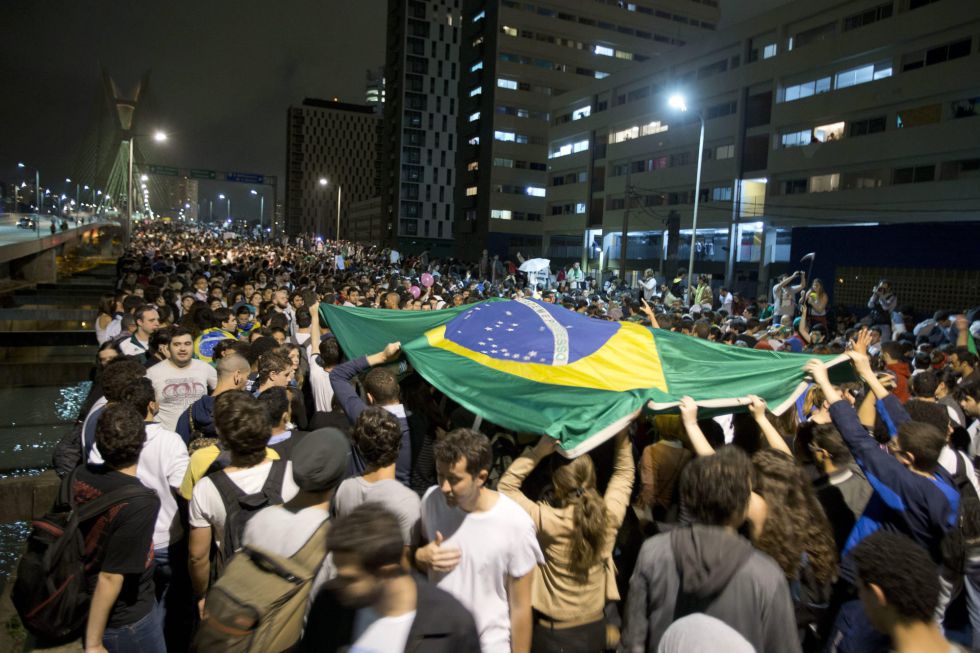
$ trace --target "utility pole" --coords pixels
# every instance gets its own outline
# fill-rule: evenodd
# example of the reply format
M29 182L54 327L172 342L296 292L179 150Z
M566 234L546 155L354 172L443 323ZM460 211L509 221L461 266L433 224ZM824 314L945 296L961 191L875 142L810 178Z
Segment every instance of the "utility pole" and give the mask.
M626 192L621 239L620 267L622 284L627 282L628 231L630 210L632 199L631 171L632 165L632 161L627 161Z

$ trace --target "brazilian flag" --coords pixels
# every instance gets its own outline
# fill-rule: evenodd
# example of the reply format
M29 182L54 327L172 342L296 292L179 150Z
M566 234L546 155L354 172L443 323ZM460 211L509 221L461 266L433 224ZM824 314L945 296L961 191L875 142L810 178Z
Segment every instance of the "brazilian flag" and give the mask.
M791 407L807 387L802 368L811 355L755 350L716 343L633 323L597 320L554 305L528 299L484 302L441 311L417 312L321 305L321 313L349 357L381 351L388 342L401 341L402 350L414 369L435 387L472 412L493 423L515 431L547 434L560 440L562 452L570 457L585 453L623 428L642 411L665 412L675 410L680 398L689 394L703 408L725 413L745 404L745 395L760 395L777 415ZM846 357L820 356L828 365L847 361Z

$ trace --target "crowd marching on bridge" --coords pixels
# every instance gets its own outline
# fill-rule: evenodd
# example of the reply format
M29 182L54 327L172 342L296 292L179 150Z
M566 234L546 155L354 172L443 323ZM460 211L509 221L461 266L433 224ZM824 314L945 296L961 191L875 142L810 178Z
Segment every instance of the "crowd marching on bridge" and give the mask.
M665 280L647 269L632 286L610 274L598 278L575 263L566 269L522 272L523 255L465 261L353 242L226 239L219 233L163 225L141 229L117 263L117 288L101 300L94 329L99 346L91 390L74 431L55 448L54 467L63 480L59 502L31 534L12 595L25 625L41 639L81 638L86 651L280 651L627 652L964 651L980 646L980 494L975 467L980 448L980 374L974 338L980 336L980 309L951 305L922 316L902 307L901 290L882 280L871 289L866 311L832 307L825 285L801 272L784 275L767 294L754 298L681 271ZM460 406L411 370L397 341L367 356L349 359L319 310L322 305L433 312L499 298L540 300L599 320L628 321L742 348L798 353L810 384L794 408L775 416L760 397L747 397L745 412L709 415L687 396L672 414L644 414L591 452L568 459L554 438L499 427ZM854 381L834 384L819 354L845 355Z

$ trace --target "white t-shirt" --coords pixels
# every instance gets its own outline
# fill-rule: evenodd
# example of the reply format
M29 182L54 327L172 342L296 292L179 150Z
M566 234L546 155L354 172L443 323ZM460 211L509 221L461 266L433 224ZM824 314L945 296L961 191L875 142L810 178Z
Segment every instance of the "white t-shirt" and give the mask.
M311 346L307 346L307 353L309 364L309 380L310 386L314 399L316 412L330 412L334 393L329 380L329 372L319 365L316 361L319 352Z
M461 549L460 563L449 573L429 572L429 580L454 596L473 614L480 636L482 653L511 653L511 630L507 592L507 577L521 578L544 562L531 518L516 502L501 494L489 511L467 513L458 508L449 506L437 485L427 491L422 500L422 524L425 537L430 542L435 540L437 530L444 536L443 546Z
M145 354L148 348L148 342L144 344L135 335L124 340L119 343L119 349L124 355L131 356L137 356Z
M224 532L226 510L219 492L209 477L205 476L194 486L189 511L189 525L196 528L212 527L212 536L219 545ZM233 471L226 474L246 495L261 491L271 469L271 460L252 467ZM289 502L298 492L298 488L293 480L291 463L287 462L282 487L282 499Z
M180 368L168 360L161 361L147 370L146 376L151 380L160 409L156 419L168 430L175 430L177 422L182 413L217 384L217 373L215 368L200 360L192 359L186 367Z
M173 491L179 489L189 463L189 456L186 445L180 435L164 428L158 423L146 423L146 439L139 457L136 476L143 485L156 491L161 503L154 529L153 542L154 549L163 549L169 545L175 516L177 512L177 505ZM87 462L97 465L104 463L97 445L93 445Z
M415 610L393 617L379 617L372 608L364 608L355 613L354 636L357 638L348 653L401 653L406 650L409 635L416 616Z
M964 453L958 452L947 445L945 445L942 449L937 462L952 476L955 476L957 466L956 459L957 454L963 458L963 463L964 471L968 479L973 486L975 491L980 495L980 487L974 466L970 461L968 456Z

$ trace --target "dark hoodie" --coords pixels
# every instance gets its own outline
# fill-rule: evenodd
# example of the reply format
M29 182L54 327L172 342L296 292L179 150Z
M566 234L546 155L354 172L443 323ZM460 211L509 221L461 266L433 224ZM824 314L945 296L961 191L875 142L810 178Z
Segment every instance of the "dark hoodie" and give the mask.
M631 582L626 612L627 621L622 650L632 653L655 652L663 634L673 621L689 614L700 612L721 620L737 631L754 646L758 653L792 653L800 650L792 602L784 575L772 559L753 548L748 541L731 531L720 527L695 525L651 538L643 544Z
M186 410L179 417L175 430L187 444L198 437L216 438L217 434L215 430L213 413L215 402L215 397L206 395L196 401ZM190 422L193 418L193 428Z

